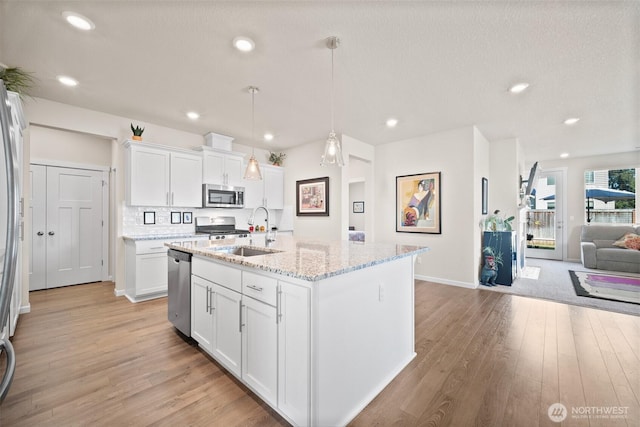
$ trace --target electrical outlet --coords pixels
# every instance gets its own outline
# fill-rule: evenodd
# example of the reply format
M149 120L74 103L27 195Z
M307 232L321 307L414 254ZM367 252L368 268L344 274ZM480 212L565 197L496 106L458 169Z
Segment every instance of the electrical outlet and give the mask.
M384 299L384 287L383 283L379 283L379 300L381 303Z
M417 259L417 264L421 264L422 263L422 259L421 256L418 256Z

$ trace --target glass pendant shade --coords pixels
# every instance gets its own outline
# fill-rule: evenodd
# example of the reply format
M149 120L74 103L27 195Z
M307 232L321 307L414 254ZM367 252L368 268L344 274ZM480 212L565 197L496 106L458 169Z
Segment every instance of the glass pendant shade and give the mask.
M262 180L259 164L255 157L254 153L254 149L252 149L252 154L247 165L243 178L247 180ZM248 90L252 96L252 128L251 132L252 142L254 139L254 128L255 106L254 99L255 95L260 89L251 85Z
M262 180L261 172L260 171L259 164L254 155L252 154L246 168L245 173L243 178L247 180Z
M326 39L326 45L331 51L331 131L326 141L324 154L321 159L321 166L337 165L341 168L344 164L340 140L337 137L334 130L334 50L340 45L340 41L337 37L333 36Z
M343 166L344 164L342 153L341 144L335 133L336 132L331 131L326 141L324 155L323 154L321 165L324 166L332 165Z

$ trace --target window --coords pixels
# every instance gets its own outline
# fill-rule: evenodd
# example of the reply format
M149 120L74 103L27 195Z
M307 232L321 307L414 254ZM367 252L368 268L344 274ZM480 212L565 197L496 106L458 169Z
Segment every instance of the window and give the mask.
M628 169L596 170L585 171L585 218L587 223L626 223L631 224L637 222L637 213L635 200L636 184L639 169L629 168Z
M586 171L585 174L585 184L593 184L594 182L594 171Z

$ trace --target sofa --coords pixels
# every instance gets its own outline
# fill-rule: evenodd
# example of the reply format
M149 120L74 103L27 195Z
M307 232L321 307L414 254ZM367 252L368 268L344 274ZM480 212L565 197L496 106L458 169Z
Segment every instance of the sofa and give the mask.
M626 225L594 224L582 226L581 235L581 257L583 265L587 268L627 272L640 273L640 248L639 244L640 238L633 235L640 235L640 226Z

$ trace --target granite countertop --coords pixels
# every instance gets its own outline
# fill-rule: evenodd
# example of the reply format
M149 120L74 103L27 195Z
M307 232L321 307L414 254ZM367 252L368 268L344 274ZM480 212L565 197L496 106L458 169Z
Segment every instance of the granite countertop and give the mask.
M208 235L198 234L191 232L192 233L170 234L161 234L151 235L147 234L141 235L123 235L122 238L126 240L136 241L147 240L158 240L181 239L186 239L199 237L204 238L204 237L208 238Z
M308 281L315 281L369 267L396 259L427 252L430 248L421 246L343 241L328 241L299 239L289 236L281 236L267 248L275 253L246 257L226 253L219 250L239 245L259 249L265 249L263 239L253 239L253 244L247 245L245 239L218 241L191 241L164 243L170 248L187 252L194 254L275 273Z

